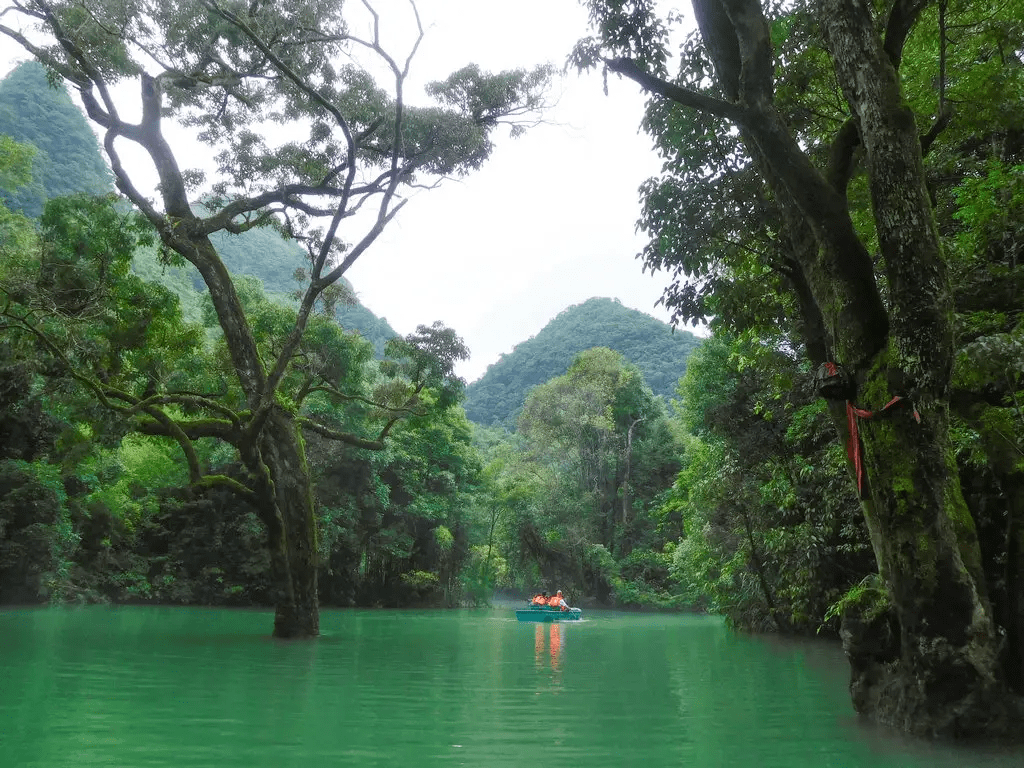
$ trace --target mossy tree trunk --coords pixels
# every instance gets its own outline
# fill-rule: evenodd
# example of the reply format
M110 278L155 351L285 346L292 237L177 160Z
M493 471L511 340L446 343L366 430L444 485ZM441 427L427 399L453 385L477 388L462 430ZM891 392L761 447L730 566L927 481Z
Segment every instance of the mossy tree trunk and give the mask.
M273 525L268 525L269 543L275 587L275 605L274 636L283 638L312 637L319 634L319 620L317 574L319 565L315 519L311 483L305 459L303 441L293 417L287 411L277 408L272 411L260 439L260 455L272 481L271 494L262 506L265 519L273 519Z
M868 498L863 501L866 520L899 627L899 657L866 664L855 663L852 684L857 708L883 721L910 731L947 734L978 733L1000 724L1003 689L999 654L1000 646L988 604L975 527L964 502L948 436L948 421L944 404L937 402L922 410L920 425L905 411L885 420L861 422L859 431L863 449Z
M957 734L979 732L999 721L1000 684L999 643L987 599L977 536L962 493L949 439L948 396L953 350L953 298L924 178L920 139L912 112L903 101L897 71L900 30L909 30L919 10L901 9L905 16L894 13L886 39L878 37L869 5L860 0L822 0L819 8L829 48L863 148L875 222L889 290L889 335L868 366L858 370L858 405L879 414L895 394L911 400L910 406L897 409L890 418L861 420L858 424L868 482L866 514L878 562L900 624L900 658L894 674L877 677L886 695L876 697L871 709L877 717L909 730Z
M899 626L899 647L854 664L855 705L877 719L914 732L958 734L1005 730L1012 722L999 641L986 596L977 536L963 497L949 439L948 401L953 339L952 295L924 179L921 144L912 111L904 103L897 74L904 42L925 4L894 3L886 20L877 20L866 0L818 0L817 9L836 74L851 112L847 125L836 134L828 168L815 168L774 105L772 49L767 21L757 0L693 0L695 15L725 100L681 87L646 72L631 58L607 59L607 67L678 103L734 122L759 172L772 190L788 227L806 329L827 328L825 345L806 333L809 352L825 353L851 370L854 390L849 395L861 409L879 412L898 394L910 403L887 411L884 419L854 419L854 440L864 460L850 471L858 484L876 558ZM885 302L876 282L874 261L853 227L846 198L855 150L863 153L887 286ZM851 438L847 409L840 402L829 409L841 438ZM805 227L811 230L816 247L806 248Z

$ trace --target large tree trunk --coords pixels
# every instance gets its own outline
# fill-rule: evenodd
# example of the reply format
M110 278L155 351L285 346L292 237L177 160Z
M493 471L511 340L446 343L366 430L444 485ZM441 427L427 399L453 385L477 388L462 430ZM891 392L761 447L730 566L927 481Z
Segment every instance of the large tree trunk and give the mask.
M912 406L891 411L890 418L849 423L842 401L829 407L839 433L861 449L865 461L854 468L871 539L898 634L850 645L855 701L859 710L913 732L958 734L1008 731L1021 707L1007 693L1000 643L988 604L976 531L962 494L949 439L948 392L952 354L952 299L923 172L920 141L912 112L904 103L897 74L904 41L927 3L901 0L886 5L889 18L878 24L868 0L816 0L829 51L852 118L838 133L827 173L815 168L774 104L773 59L769 28L759 0L693 0L696 20L726 101L670 83L641 70L631 59L607 59L608 66L664 97L734 122L756 166L773 191L793 242L792 277L804 314L806 342L811 356L825 352L854 373L851 396L861 408L881 412L895 394L911 400ZM886 301L876 285L873 260L853 227L845 194L855 145L863 147L875 221L887 282ZM859 626L868 633L893 627L871 610ZM806 247L805 228L810 230L817 247ZM828 330L824 341L813 332L818 326Z
M318 553L316 543L316 528L311 484L305 459L302 438L291 414L276 404L270 406L256 435L241 437L240 452L258 490L261 515L267 528L275 609L274 636L284 638L314 637L319 633L317 585ZM190 259L204 277L231 355L235 370L252 412L256 413L274 393L267 394L267 377L256 342L229 276L208 238L195 239Z
M1003 691L1000 683L999 644L980 578L980 556L973 525L962 495L948 439L948 425L944 405L937 403L922 412L919 425L906 410L885 420L860 422L860 430L870 497L864 503L866 520L899 627L899 656L895 659L866 664L852 645L847 648L853 663L852 689L856 708L876 719L913 732L954 735L978 733L1007 722L999 707Z
M900 408L888 419L860 421L853 436L864 455L864 510L876 556L899 629L898 643L875 643L870 654L850 647L854 677L851 687L858 710L912 732L955 734L1005 731L1013 720L999 659L1000 645L986 597L977 537L963 497L949 441L948 386L952 354L952 301L925 183L915 117L903 102L896 70L902 39L880 40L870 7L862 0L820 0L821 17L832 58L865 152L875 220L888 280L888 308L882 304L869 255L853 230L843 189L812 166L773 106L769 30L756 0L694 0L697 19L725 95L740 108L733 112L746 145L782 206L793 206L786 220L803 217L812 230L819 249L794 253L830 335L833 357L853 370L859 406L879 412L895 394L911 398L922 420L913 419L914 407ZM906 13L897 31L909 28L922 5L897 5L893 13ZM844 408L831 409L841 435L850 433Z
M313 637L319 634L319 617L317 581L318 553L313 499L302 439L291 415L282 409L276 407L270 414L260 440L260 454L272 481L272 498L267 500L268 513L273 516L273 524L268 526L269 545L274 579L275 607L274 636L281 638Z
M860 0L821 0L821 16L839 80L858 126L868 172L874 215L890 291L890 332L887 348L878 352L870 369L860 371L859 405L879 412L896 395L913 398L913 404L885 419L861 421L860 430L871 503L865 504L866 519L900 627L900 662L883 675L874 670L854 684L866 695L857 702L877 718L912 731L953 734L982 732L1003 718L999 643L988 605L976 532L962 495L948 431L948 386L952 356L952 297L924 179L919 138L913 114L903 101L895 68L876 31L869 7ZM920 424L912 415L914 406L920 413Z

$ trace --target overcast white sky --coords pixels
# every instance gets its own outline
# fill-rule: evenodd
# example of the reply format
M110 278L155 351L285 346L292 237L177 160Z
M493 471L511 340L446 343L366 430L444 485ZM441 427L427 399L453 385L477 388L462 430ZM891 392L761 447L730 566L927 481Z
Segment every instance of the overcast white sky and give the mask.
M546 116L547 123L514 140L502 136L489 163L474 175L416 195L381 239L347 272L363 304L403 334L440 319L465 338L473 357L457 369L468 382L480 377L499 356L541 330L558 312L595 296L617 298L624 304L668 322L668 312L655 304L668 277L643 273L636 255L644 241L634 230L639 211L637 187L660 166L647 137L638 131L644 100L635 84L610 77L608 97L603 94L600 74L568 74L554 86L557 104ZM576 0L521 0L511 3L482 0L418 0L426 35L412 67L413 87L442 78L471 61L490 71L552 63L560 70L575 41L587 33L586 14ZM384 41L388 44L388 19L409 18L405 0L379 0ZM25 58L4 38L0 67L5 74L14 58Z
M546 116L549 122L518 138L502 140L488 164L476 175L415 198L375 248L348 273L365 305L404 334L420 323L440 319L464 336L473 357L459 372L471 382L518 343L538 333L558 312L595 296L611 297L666 321L669 314L655 305L667 280L664 275L644 274L635 255L644 244L634 227L639 214L638 186L660 167L648 137L638 131L644 100L634 84L610 78L609 97L604 96L599 73L581 77L571 72L557 85L558 105ZM586 13L576 0L527 0L511 4L476 0L435 0L419 4L428 31L419 54L425 79L437 79L471 61L491 71L553 62L560 70L570 49L587 32Z

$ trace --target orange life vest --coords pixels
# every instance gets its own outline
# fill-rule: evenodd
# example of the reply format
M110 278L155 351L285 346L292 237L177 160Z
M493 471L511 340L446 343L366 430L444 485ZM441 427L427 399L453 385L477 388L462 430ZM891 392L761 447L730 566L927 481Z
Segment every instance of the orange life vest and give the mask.
M553 607L559 607L562 600L560 596L557 595L550 598L548 602L548 606Z
M532 600L532 604L537 605L542 605L546 604L546 600L542 595L538 594Z

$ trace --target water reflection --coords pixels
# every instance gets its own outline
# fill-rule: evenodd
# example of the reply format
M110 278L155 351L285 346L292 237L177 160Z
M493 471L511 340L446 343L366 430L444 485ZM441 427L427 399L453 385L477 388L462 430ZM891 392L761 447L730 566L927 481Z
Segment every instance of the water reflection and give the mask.
M536 623L535 628L535 663L538 669L544 668L545 647L547 638L547 649L551 668L556 672L560 670L562 649L565 641L565 626L554 621L548 624Z
M847 692L845 659L835 646L778 642L728 632L719 618L589 612L586 624L533 624L535 664L529 660L530 625L520 624L503 611L323 611L320 642L278 643L267 638L271 613L190 609L86 608L69 611L0 609L0 768L65 768L69 766L183 768L304 768L308 766L414 766L418 768L517 768L535 763L540 748L546 761L586 768L720 768L724 766L775 768L1022 768L1021 753L900 740L886 731L877 734L855 721Z

